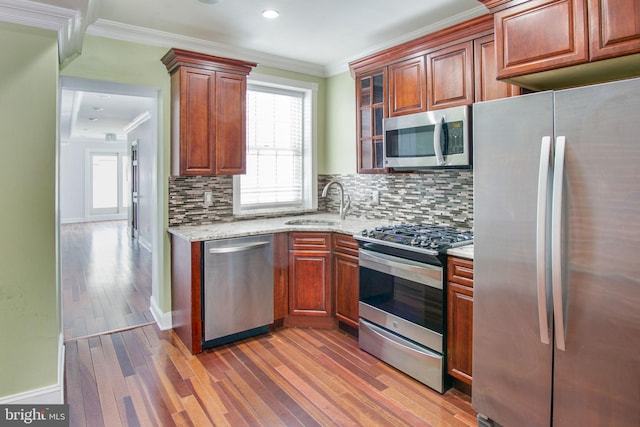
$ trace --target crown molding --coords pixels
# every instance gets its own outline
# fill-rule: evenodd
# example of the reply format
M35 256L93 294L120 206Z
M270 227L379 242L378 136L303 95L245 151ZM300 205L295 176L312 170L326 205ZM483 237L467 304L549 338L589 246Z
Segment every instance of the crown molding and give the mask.
M326 65L317 64L232 46L197 38L100 19L96 20L98 4L101 0L79 0L81 10L73 10L27 0L0 0L0 20L54 31L58 33L59 62L63 64L81 53L84 34L88 34L125 41L161 47L186 49L217 56L252 61L264 66L326 78L348 71L350 62L354 60L434 32L464 21L487 13L486 7L481 5L471 10L451 17L402 36L374 46L349 58Z
M349 71L349 63L355 60L366 57L373 54L402 44L433 33L474 18L488 14L487 8L481 5L472 9L437 22L431 25L423 27L417 30L380 44L373 46L362 52L347 59L326 65L326 73L327 77L339 74L344 72Z
M0 21L9 22L54 31L58 33L58 49L59 63L63 63L81 52L84 32L84 20L82 14L79 10L73 10L27 0L0 0ZM82 0L84 10L91 10L95 2L88 0Z
M246 61L252 61L264 66L302 73L319 77L325 77L325 67L321 65L287 58L247 49L240 48L219 43L172 33L135 26L102 19L98 19L87 28L87 33L92 35L120 40L148 45L189 50L211 55Z

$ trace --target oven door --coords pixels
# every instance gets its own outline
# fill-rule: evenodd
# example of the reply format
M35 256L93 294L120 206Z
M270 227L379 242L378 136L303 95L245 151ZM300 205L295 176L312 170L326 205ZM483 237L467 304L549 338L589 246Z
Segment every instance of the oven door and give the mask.
M426 264L364 249L360 249L359 263L360 267L360 317L377 324L397 334L419 343L439 353L443 353L444 309L443 270L441 266Z

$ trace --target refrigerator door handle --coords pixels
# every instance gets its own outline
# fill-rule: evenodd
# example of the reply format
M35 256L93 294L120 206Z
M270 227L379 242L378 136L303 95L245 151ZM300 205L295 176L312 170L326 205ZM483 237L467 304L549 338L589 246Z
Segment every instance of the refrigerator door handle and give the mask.
M445 161L442 150L441 141L442 127L445 122L445 118L446 117L442 116L442 120L436 123L434 127L434 138L433 142L434 146L434 151L436 158L436 162L439 167L445 164Z
M547 213L549 186L551 146L551 136L543 136L541 143L541 148L538 181L536 229L537 234L536 239L537 294L538 294L538 308L540 339L543 344L550 344L549 319L547 284Z
M562 281L563 277L562 264L562 234L563 192L565 160L566 140L565 136L558 136L556 140L554 169L551 235L552 267L551 265L555 331L556 348L565 352L566 339L565 332L565 323L563 297L563 286Z

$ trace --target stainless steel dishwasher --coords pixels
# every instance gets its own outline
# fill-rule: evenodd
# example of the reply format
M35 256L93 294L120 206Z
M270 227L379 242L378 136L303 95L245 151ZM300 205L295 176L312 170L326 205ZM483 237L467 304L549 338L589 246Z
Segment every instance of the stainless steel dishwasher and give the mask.
M268 327L273 321L273 287L273 235L259 235L253 236L206 241L204 245L203 320L203 349L220 345L268 331Z

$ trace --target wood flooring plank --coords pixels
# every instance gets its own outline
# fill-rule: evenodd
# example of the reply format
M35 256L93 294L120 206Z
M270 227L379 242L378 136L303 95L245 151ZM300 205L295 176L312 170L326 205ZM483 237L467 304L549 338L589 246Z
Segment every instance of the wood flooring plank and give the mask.
M65 367L74 367L74 369L65 369L65 402L74 402L74 405L69 405L70 419L76 420L77 425L86 425L84 402L84 398L82 390L82 381L81 376L80 361L78 353L78 342L73 342L65 345Z
M119 365L120 369L124 378L134 374L134 369L125 346L122 334L116 333L118 334L112 334L111 337Z
M79 359L76 367L79 371L81 379L82 393L85 412L85 424L93 425L97 427L104 426L104 418L100 403L98 392L98 388L95 376L93 363L90 352L88 340L82 340L77 343Z
M288 426L305 425L292 412L296 412L302 415L306 415L300 409L296 402L289 398L279 387L276 382L272 381L268 374L257 367L244 351L245 343L240 343L232 348L232 353L242 366L238 369L234 369L249 386L253 392L252 396L256 395L261 396L261 400ZM314 420L308 419L309 427L317 424Z
M145 395L148 401L148 405L152 408L153 413L161 426L171 426L173 423L172 414L179 411L173 404L170 393L163 389L161 381L158 376L151 373L149 366L145 366L136 368L137 375L136 379L144 389Z
M161 331L153 324L126 331L98 337L80 339L67 343L67 382L81 385L81 392L67 391L72 426L135 425L233 426L402 426L471 427L477 423L468 397L454 390L441 395L358 348L356 339L334 330L284 329L205 351L195 356L190 354L172 331ZM129 368L122 369L122 360L128 360ZM126 351L127 357L118 356L118 351Z
M163 395L167 396L169 402L168 406L172 416L184 410L180 399L180 395L177 391L172 379L166 375L164 366L167 362L160 359L167 359L162 355L152 357L150 360L153 367L153 375L157 380L159 385L159 389Z
M63 316L65 340L75 339L85 336L133 326L153 321L148 302L151 296L151 253L140 247L128 233L126 221L108 221L73 224L63 224L60 228L60 260Z
M253 426L261 425L257 416L247 401L243 397L242 395L231 382L227 380L217 382L217 384L220 388L222 393L228 398L234 410L229 413L230 416L241 418L246 425Z
M230 426L225 416L228 412L224 405L213 390L208 383L203 383L198 376L189 380L194 391L194 397L195 397L209 419L217 426Z
M234 385L242 399L255 417L262 422L270 426L284 426L287 424L279 417L283 415L279 410L280 408L272 408L265 399L270 399L269 394L263 395L254 392L254 388L261 386L255 379L250 372L249 373L239 360L229 351L227 360L232 368L226 374L229 379Z
M322 425L326 425L329 421L320 410L316 410L315 406L309 404L308 399L281 376L277 374L276 369L282 365L281 361L273 356L271 351L274 347L273 345L263 346L262 343L270 343L266 340L247 340L245 352L251 357L252 362L255 366L253 370L257 376L260 371L262 380L269 388L278 400L305 426Z
M109 426L118 426L122 425L112 385L112 374L108 371L107 366L101 346L94 346L91 350L91 355L93 362L96 382L101 409L104 419L109 421Z
M207 415L196 398L192 395L188 395L182 399L186 414L189 419L193 425L200 427L209 426L213 425L211 420Z
M160 425L160 420L156 415L155 407L152 407L149 403L145 391L146 387L139 381L139 377L137 375L133 376L128 376L126 380L127 387L131 395L124 400L130 402L130 406L127 406L127 420L135 420L138 424L143 426ZM161 413L161 411L157 411L157 413Z
M143 422L142 425L138 418L137 414L135 410L133 402L131 398L127 396L124 400L124 403L127 423L125 425L130 427L147 426L153 425L151 423ZM144 420L147 421L149 420Z
M281 365L277 369L291 384L308 397L310 401L331 419L332 419L337 426L358 426L356 420L352 419L349 413L344 411L333 399L328 398L323 394L318 391L304 379L300 377L287 366Z

